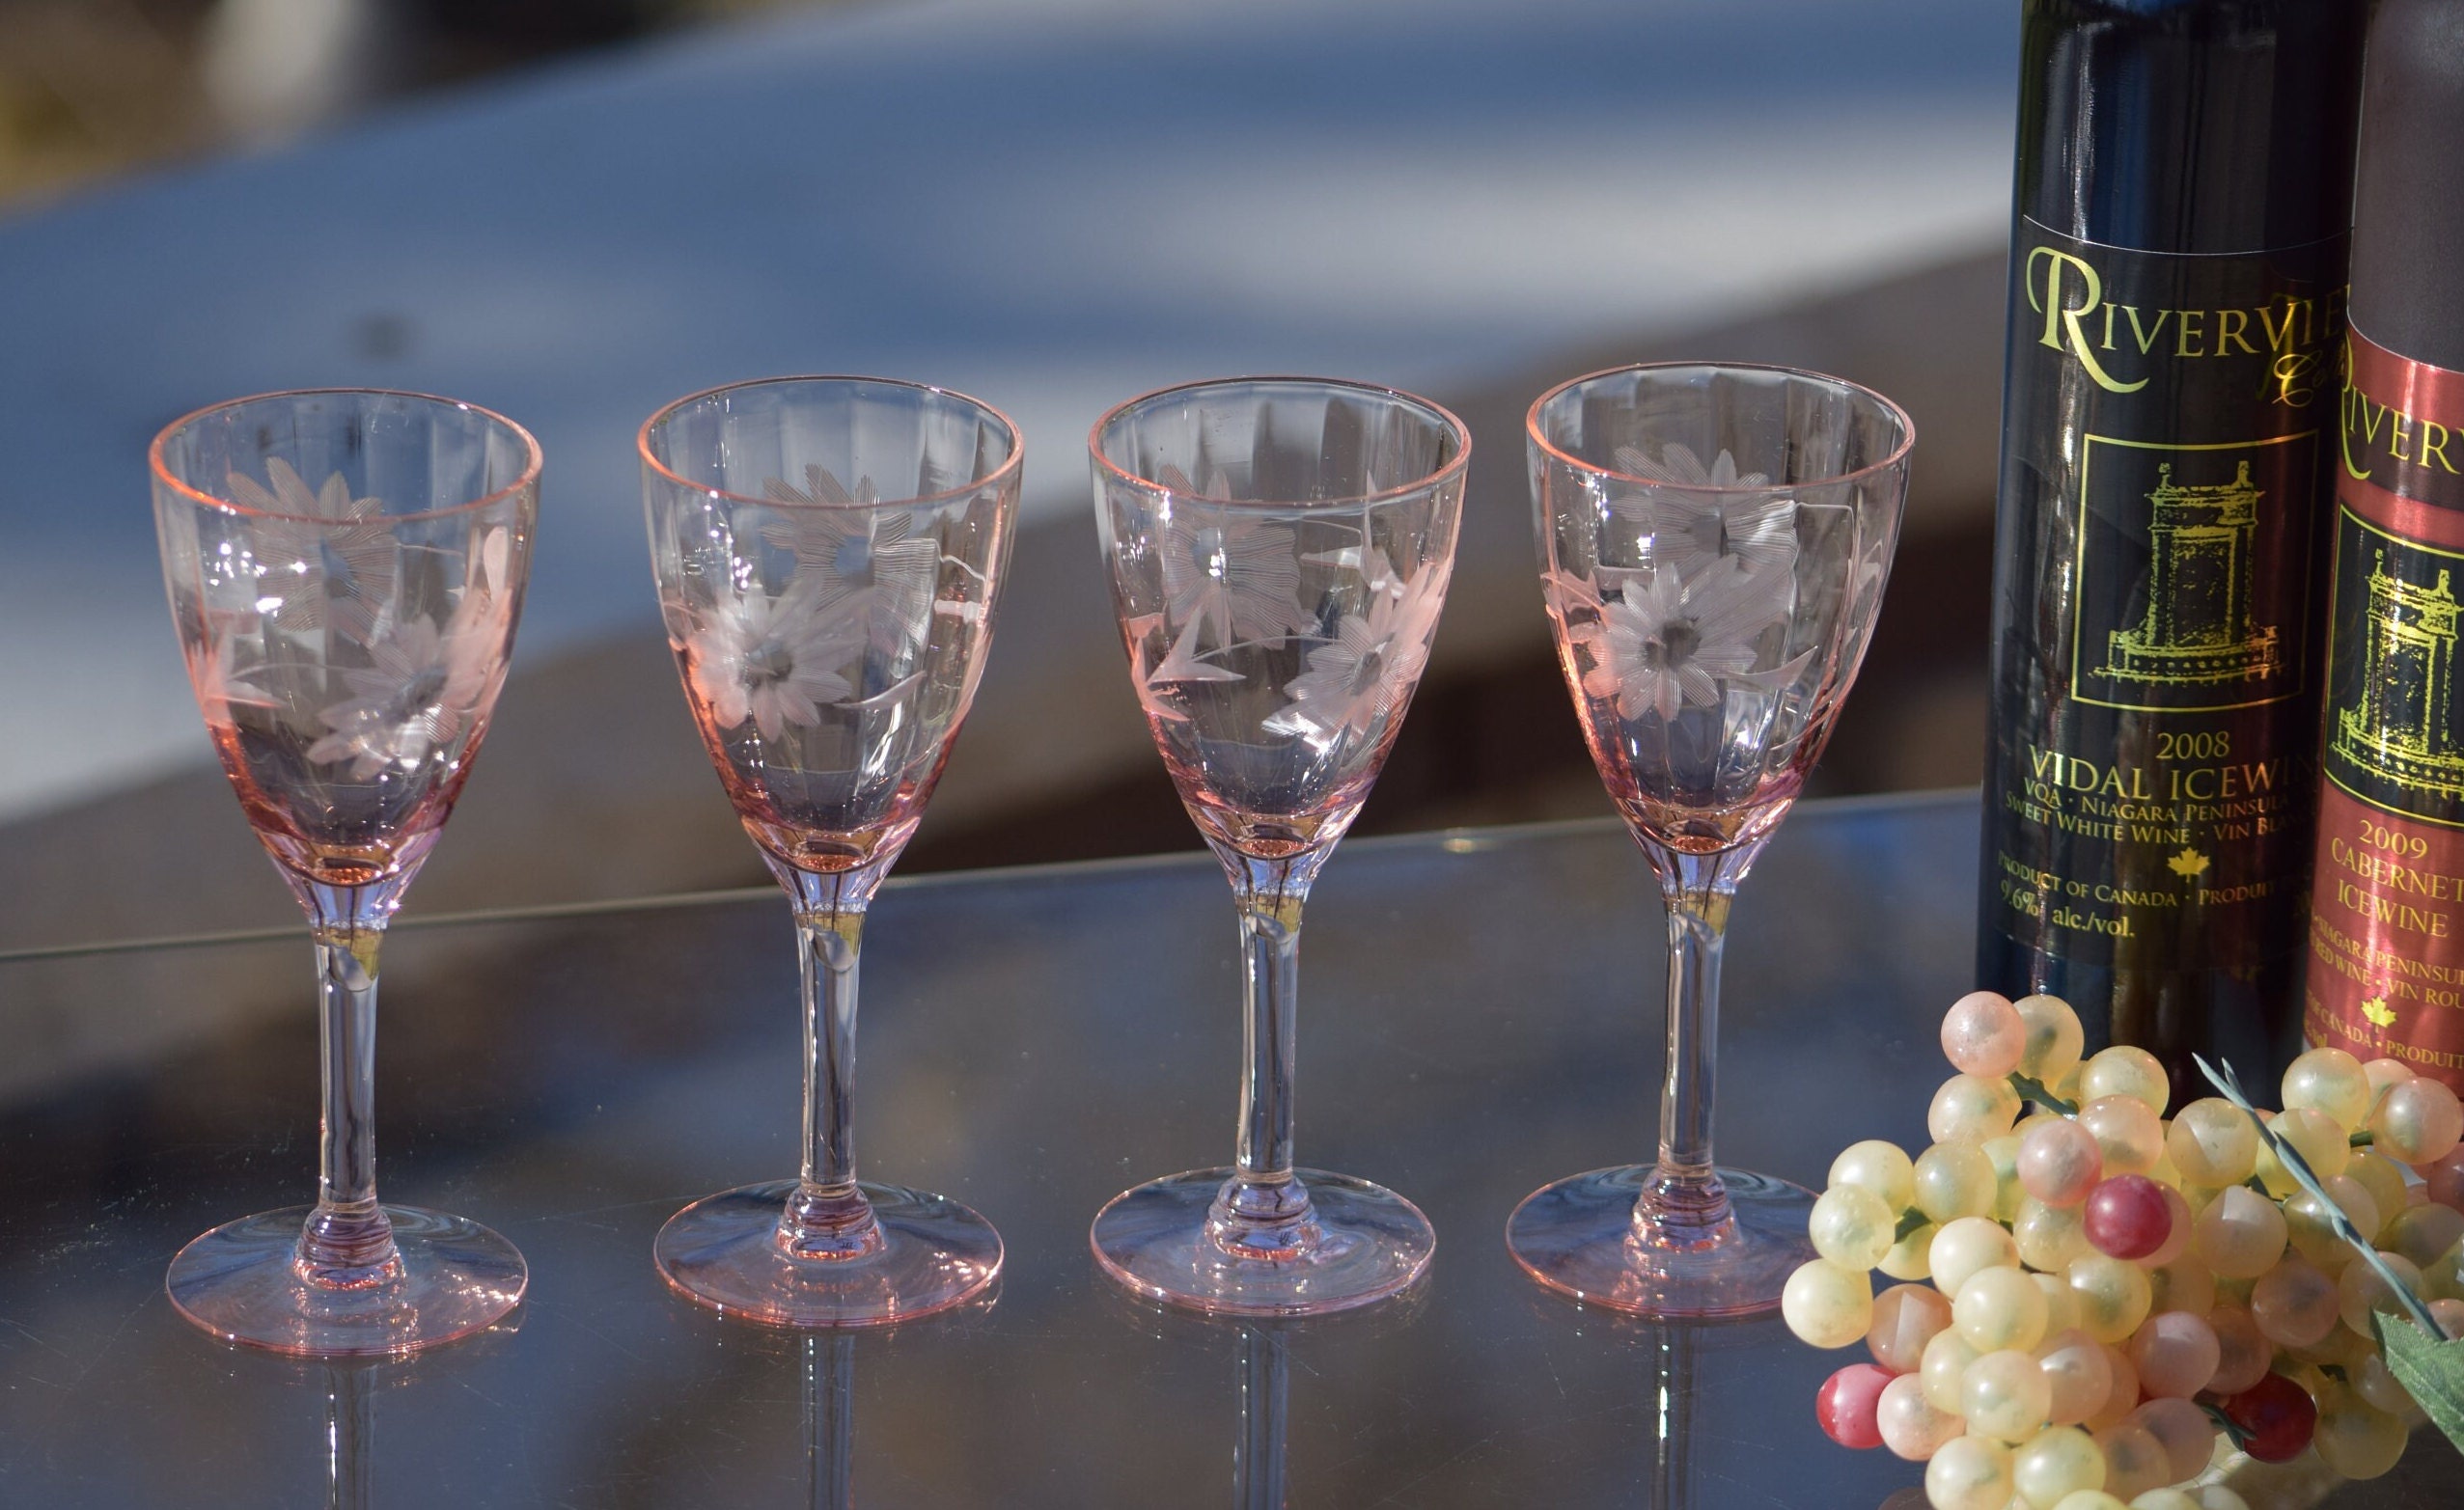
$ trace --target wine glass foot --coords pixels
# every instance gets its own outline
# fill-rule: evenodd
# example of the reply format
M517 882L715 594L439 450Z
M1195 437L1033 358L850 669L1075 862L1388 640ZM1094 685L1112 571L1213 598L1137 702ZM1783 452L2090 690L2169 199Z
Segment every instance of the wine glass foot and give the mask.
M247 1217L204 1233L181 1249L172 1263L165 1285L173 1304L187 1320L227 1342L302 1357L399 1356L457 1340L498 1322L521 1301L529 1278L524 1258L504 1237L469 1220L419 1208L386 1205L401 1261L398 1276L364 1287L328 1287L304 1279L294 1262L309 1207L294 1207Z
M789 1179L748 1186L706 1197L677 1213L660 1230L653 1249L661 1277L681 1296L732 1317L784 1327L850 1328L883 1326L949 1309L980 1297L992 1285L1003 1264L1004 1243L989 1222L967 1206L937 1194L865 1182L860 1185L885 1240L877 1251L851 1259L795 1258L780 1250L777 1235L783 1209L799 1185Z
M1528 1196L1509 1218L1505 1239L1514 1261L1538 1284L1587 1304L1655 1317L1747 1316L1776 1308L1788 1275L1815 1254L1807 1234L1813 1194L1794 1184L1748 1171L1718 1169L1730 1208L1730 1219L1706 1240L1686 1246L1640 1241L1634 1222L1636 1204L1655 1167L1646 1164L1596 1170L1549 1184Z
M1212 1313L1248 1316L1317 1315L1362 1306L1404 1290L1426 1271L1435 1246L1435 1231L1412 1201L1367 1180L1310 1168L1293 1172L1309 1194L1317 1238L1299 1253L1273 1258L1233 1255L1208 1230L1215 1200L1233 1169L1219 1167L1181 1173L1133 1188L1104 1205L1089 1235L1096 1261L1108 1276L1147 1299Z

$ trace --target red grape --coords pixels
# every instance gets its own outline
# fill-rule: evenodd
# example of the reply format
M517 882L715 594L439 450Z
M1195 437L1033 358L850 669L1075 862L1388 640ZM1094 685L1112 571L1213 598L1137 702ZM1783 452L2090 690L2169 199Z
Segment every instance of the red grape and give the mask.
M2142 1173L2115 1175L2100 1182L2088 1196L2083 1214L2086 1237L2095 1249L2113 1258L2138 1260L2160 1250L2172 1234L2174 1220L2161 1184Z
M1881 1446L1883 1440L1877 1421L1877 1406L1881 1393L1895 1376L1888 1370L1871 1363L1856 1363L1839 1369L1817 1389L1816 1417L1823 1432L1839 1444L1859 1450Z
M2242 1447L2253 1458L2265 1463L2285 1463L2300 1455L2310 1445L2317 1420L2316 1405L2299 1384L2282 1374L2270 1373L2253 1387L2223 1400L2221 1409L2247 1436Z

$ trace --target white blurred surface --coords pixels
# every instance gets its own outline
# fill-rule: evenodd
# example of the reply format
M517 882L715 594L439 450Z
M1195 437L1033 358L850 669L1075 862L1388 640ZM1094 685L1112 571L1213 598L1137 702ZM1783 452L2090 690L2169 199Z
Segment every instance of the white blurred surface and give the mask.
M1322 371L1437 391L1618 333L1701 324L1992 242L2007 216L2014 16L1976 0L911 0L701 34L441 97L317 143L133 182L0 224L0 819L208 757L161 603L142 458L155 428L203 402L282 387L369 384L446 393L505 411L537 431L548 456L542 545L521 642L524 659L651 617L631 434L651 407L700 386L784 371L865 371L949 384L1008 409L1027 431L1030 511L1086 508L1082 437L1102 407L1156 384L1231 371Z

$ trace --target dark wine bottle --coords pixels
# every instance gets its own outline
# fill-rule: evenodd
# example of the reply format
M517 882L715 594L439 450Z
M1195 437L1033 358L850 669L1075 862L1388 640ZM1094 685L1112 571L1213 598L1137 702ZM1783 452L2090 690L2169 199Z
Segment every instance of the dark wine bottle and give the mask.
M2024 11L1980 909L1980 981L2010 995L2049 991L2073 1002L2090 1036L2153 1050L2184 1087L2191 1052L2222 1053L2263 1084L2297 1046L2303 920L2310 866L2324 602L2311 589L2332 457L2364 5L2357 0L2027 0Z
M2464 1090L2464 703L2455 691L2460 593L2464 593L2464 285L2454 261L2464 230L2464 9L2449 0L2384 0L2369 27L2356 191L2351 302L2335 472L2325 715L2305 1026L2310 1038L2370 1057L2392 1055Z

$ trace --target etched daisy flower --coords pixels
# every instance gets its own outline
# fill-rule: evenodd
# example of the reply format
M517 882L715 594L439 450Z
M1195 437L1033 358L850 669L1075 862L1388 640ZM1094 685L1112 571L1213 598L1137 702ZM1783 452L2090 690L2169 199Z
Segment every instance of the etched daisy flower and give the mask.
M878 491L870 477L860 478L852 494L825 467L808 465L804 490L775 479L764 482L764 491L774 502L794 507L769 517L759 527L765 543L795 553L799 571L820 585L816 607L825 615L860 602L867 643L884 656L895 657L925 639L932 610L940 547L930 535L918 533L918 517L913 510L878 508Z
M1613 458L1619 471L1652 481L1700 487L1753 487L1767 484L1767 473L1740 473L1731 453L1724 448L1707 469L1691 448L1677 441L1662 445L1660 457L1655 462L1639 448L1630 446L1615 448Z
M861 613L823 613L816 606L819 588L802 579L776 599L757 590L724 599L687 639L683 655L696 693L719 728L734 728L751 719L763 738L778 739L789 727L810 728L820 722L820 706L848 699L856 688L842 672L868 645L868 626Z
M1382 553L1371 547L1366 550L1364 575L1375 585L1366 614L1343 616L1331 641L1308 652L1308 670L1285 686L1291 703L1263 721L1267 731L1303 737L1322 747L1349 733L1366 733L1387 719L1412 691L1426 663L1443 602L1446 573L1442 565L1428 564L1408 584L1393 571Z
M350 760L350 779L367 782L388 766L414 767L439 748L451 745L474 722L502 659L497 653L475 654L457 615L456 622L443 629L425 615L376 629L369 645L371 666L345 670L339 674L357 696L318 711L329 731L306 751L308 760L321 765Z
M1660 462L1652 462L1636 447L1618 447L1614 456L1620 471L1672 485L1612 494L1606 501L1613 514L1639 523L1648 536L1650 559L1689 576L1723 557L1739 558L1755 568L1789 568L1797 557L1795 499L1763 497L1728 501L1680 490L1687 487L1755 487L1767 483L1765 473L1739 473L1730 453L1724 449L1709 469L1682 443L1665 445Z
M1786 580L1732 561L1714 563L1689 579L1666 569L1626 581L1620 600L1602 602L1597 620L1568 628L1568 639L1588 651L1592 664L1582 682L1589 697L1615 700L1620 717L1632 722L1650 709L1665 721L1675 718L1684 705L1717 706L1723 701L1722 680L1751 674L1759 656L1758 640L1768 627L1787 617Z
M236 664L238 639L235 632L214 633L209 624L208 636L212 643L211 657L201 655L191 662L195 693L208 724L226 728L234 724L233 707L278 707L279 701L270 690L245 677ZM251 667L250 675L262 672L262 667Z
M1169 689L1186 684L1211 682L1239 682L1246 679L1245 673L1210 661L1195 646L1202 621L1193 619L1170 647L1162 660L1139 675L1141 702L1152 716L1184 723L1190 718L1167 694ZM1132 645L1133 669L1143 669L1147 652L1142 638Z
M1307 627L1313 620L1296 602L1301 576L1294 553L1295 533L1290 526L1237 516L1230 509L1207 508L1203 502L1177 504L1166 517L1159 553L1170 618L1179 622L1211 622L1221 642L1283 638ZM1231 488L1223 472L1214 473L1207 492L1200 495L1177 467L1160 467L1156 480L1186 499L1227 499Z
M235 471L227 476L227 486L235 503L272 516L254 521L250 551L259 568L259 610L271 615L278 628L301 632L333 626L364 638L388 598L398 547L377 497L354 498L342 473L334 473L314 492L286 460L270 456L265 463L271 489Z

